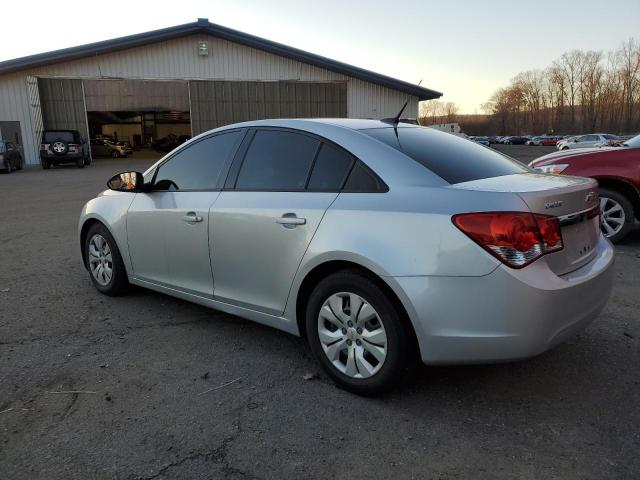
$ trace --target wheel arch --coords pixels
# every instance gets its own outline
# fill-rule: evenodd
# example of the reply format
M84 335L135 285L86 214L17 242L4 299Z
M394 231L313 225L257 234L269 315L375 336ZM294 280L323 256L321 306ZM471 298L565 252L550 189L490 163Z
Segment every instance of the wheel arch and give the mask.
M123 256L124 252L121 246L118 242L118 238L111 229L106 221L98 217L92 216L84 219L80 229L79 236L82 260L85 269L88 269L86 254L84 247L89 229L96 224L100 224L105 227L116 243L117 248L118 248L123 259L125 270L128 275L128 263Z
M410 315L405 305L401 300L396 291L388 282L385 278L390 278L378 275L373 270L353 261L347 260L327 260L313 267L310 271L306 273L297 290L295 300L295 316L299 333L302 337L306 337L305 318L305 311L308 299L316 285L324 278L329 275L339 271L346 270L357 271L375 282L388 296L398 311L410 337L410 341L417 359L420 354L420 347L416 330Z
M636 219L640 220L640 193L633 185L626 181L618 178L604 177L594 177L598 182L599 187L614 190L625 196L631 203L634 209L634 214Z

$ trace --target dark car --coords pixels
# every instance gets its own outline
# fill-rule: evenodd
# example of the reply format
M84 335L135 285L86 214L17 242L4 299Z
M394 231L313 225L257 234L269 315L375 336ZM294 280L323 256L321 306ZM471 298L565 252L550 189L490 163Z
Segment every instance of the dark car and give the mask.
M91 160L87 143L78 131L74 130L44 130L42 138L42 142L40 146L40 152L41 164L44 169L48 169L52 166L73 163L79 168L83 167L90 164Z
M6 173L10 173L14 170L21 170L23 167L23 157L18 147L13 143L0 140L0 169L5 170Z
M591 177L597 180L599 184L601 219L601 227L604 234L613 242L617 242L621 240L629 233L636 219L640 220L640 134L624 143L622 148L618 147L609 147L576 149L557 152L541 157L528 164L541 172L546 173Z
M503 142L503 143L513 145L524 145L527 141L531 140L527 137L521 136L511 136L506 138Z

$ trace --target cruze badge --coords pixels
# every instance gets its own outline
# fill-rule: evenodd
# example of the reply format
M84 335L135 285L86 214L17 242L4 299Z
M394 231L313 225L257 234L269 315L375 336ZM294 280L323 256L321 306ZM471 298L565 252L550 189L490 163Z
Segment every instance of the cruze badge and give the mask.
M586 203L590 203L595 197L595 192L591 191L585 197L585 201Z
M552 202L548 202L544 204L545 209L557 208L563 205L563 201L559 200Z

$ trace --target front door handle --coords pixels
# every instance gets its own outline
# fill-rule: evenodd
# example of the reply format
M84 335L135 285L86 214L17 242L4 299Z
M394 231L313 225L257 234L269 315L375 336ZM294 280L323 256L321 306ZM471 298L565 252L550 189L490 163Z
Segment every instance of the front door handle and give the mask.
M189 212L184 217L183 215L182 220L188 223L198 223L203 221L203 217L201 216L196 215L195 212Z
M295 214L290 213L288 214L284 214L283 216L276 219L276 223L277 223L289 228L292 228L299 225L306 225L306 219L297 217Z

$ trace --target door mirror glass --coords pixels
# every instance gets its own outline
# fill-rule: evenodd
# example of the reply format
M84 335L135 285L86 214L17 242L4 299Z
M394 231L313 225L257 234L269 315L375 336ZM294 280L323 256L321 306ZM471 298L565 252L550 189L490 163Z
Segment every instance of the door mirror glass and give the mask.
M133 172L124 172L114 175L107 183L108 188L115 191L130 192L136 192L141 191L144 183L144 179L141 173L131 171Z

